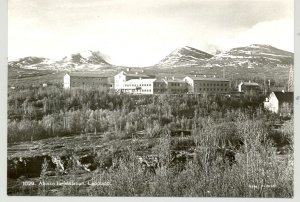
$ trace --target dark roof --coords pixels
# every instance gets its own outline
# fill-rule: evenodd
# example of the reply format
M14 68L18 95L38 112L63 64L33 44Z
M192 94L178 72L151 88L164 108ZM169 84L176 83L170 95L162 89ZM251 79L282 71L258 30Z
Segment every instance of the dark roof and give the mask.
M161 78L156 78L155 82L166 82Z
M194 80L198 80L211 81L230 81L227 79L222 78L208 77L200 77L196 76L198 77L192 76L187 76Z
M71 73L67 73L72 77L84 77L95 78L99 78L110 77L110 75L102 73L96 72L69 72Z
M275 91L277 92L273 92L277 98L280 103L287 102L293 102L294 93L292 92L285 92Z
M185 81L177 79L172 80L174 79L170 80L165 80L166 82L171 83L185 83Z
M271 92L277 91L281 92L282 90L287 89L283 86L270 86L269 89Z

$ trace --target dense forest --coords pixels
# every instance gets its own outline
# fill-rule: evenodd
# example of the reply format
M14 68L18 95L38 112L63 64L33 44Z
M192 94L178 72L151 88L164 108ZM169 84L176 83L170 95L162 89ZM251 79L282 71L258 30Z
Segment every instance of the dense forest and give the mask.
M136 95L116 94L93 90L86 91L82 90L66 91L56 86L52 86L47 88L39 87L31 88L24 90L10 90L8 98L8 141L12 142L30 140L36 140L44 138L76 134L113 131L124 137L138 131L145 130L150 132L152 130L160 130L164 127L171 129L182 129L191 130L201 127L201 119L209 117L221 123L235 120L238 111L254 119L261 118L264 110L262 104L264 97L247 96L240 98L233 98L222 95L216 95L212 96L204 95Z

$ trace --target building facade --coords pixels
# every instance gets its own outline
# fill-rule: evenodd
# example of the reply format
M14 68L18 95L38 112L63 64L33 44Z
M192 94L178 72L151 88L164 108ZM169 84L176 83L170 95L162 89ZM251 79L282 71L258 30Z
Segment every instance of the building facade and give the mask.
M241 82L238 86L238 91L241 92L248 94L258 94L260 90L260 87L258 83L254 83L249 81L250 82Z
M273 92L267 97L265 102L264 103L264 108L274 113L280 114L282 116L290 116L293 112L293 99L294 95L293 92L288 92L280 91L282 92L276 91L278 92Z
M173 77L174 78L167 80L169 79L163 79L164 83L165 82L167 90L166 92L169 94L186 94L188 91L188 84L183 80L176 79Z
M121 71L121 72L114 76L114 87L115 91L120 92L122 92L125 87L126 87L125 84L127 81L134 79L150 79L155 77L143 74L135 73L128 71Z
M187 76L183 79L188 85L188 92L190 93L197 94L201 94L205 93L210 94L222 94L229 93L230 91L230 81L226 79L220 78L212 78L193 76Z
M70 73L65 74L64 79L64 89L76 89L80 88L81 89L88 89L92 88L100 90L104 90L104 91L108 90L112 88L112 84L113 83L109 82L109 77L106 75L94 73L74 72Z

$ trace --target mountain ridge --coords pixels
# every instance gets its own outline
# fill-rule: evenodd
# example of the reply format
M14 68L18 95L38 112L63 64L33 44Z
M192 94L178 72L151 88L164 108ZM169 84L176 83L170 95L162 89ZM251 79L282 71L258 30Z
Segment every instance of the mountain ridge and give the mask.
M294 53L276 48L272 46L263 44L252 44L248 46L236 47L226 51L213 55L189 46L186 46L176 49L166 56L155 65L151 67L158 69L171 69L177 67L187 67L191 66L196 67L198 66L205 67L231 66L253 68L263 66L271 67L274 66L288 66L293 64ZM31 56L22 58L8 62L9 67L28 69L55 70L61 71L86 70L100 70L104 68L112 68L117 66L113 65L106 61L106 57L99 51L86 50L86 51L77 52L64 57L59 60L52 60L48 58Z

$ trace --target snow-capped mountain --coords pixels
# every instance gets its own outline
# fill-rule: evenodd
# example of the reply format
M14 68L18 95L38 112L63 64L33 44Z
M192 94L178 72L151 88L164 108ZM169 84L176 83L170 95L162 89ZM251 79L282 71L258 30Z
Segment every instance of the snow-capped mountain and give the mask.
M12 61L8 62L8 66L11 67L27 69L50 70L57 70L61 71L70 70L78 70L82 69L89 70L98 70L102 68L109 67L113 66L107 62L99 51L93 51L87 50L89 51L83 51L78 53L72 54L63 58L60 60L52 60L47 58L35 57L27 57Z
M20 59L11 61L8 63L10 67L21 68L26 68L31 69L31 67L40 64L42 64L52 62L49 59L41 57L25 57Z
M212 55L207 53L191 47L187 46L184 46L186 47L176 49L168 55L157 64L154 66L161 67L170 67L170 68L178 66L187 66L197 64L197 63L205 61L210 58L214 56Z
M294 54L290 52L275 48L269 45L254 44L247 46L234 48L226 52L218 54L211 58L207 62L207 66L220 66L224 65L229 66L241 66L251 68L260 67L265 66L263 67L285 66L289 66L293 64Z
M86 64L103 65L111 65L106 61L105 61L103 57L99 51L96 51L98 52L87 50L89 51L84 51L67 56L62 59L61 62L66 63L78 64L79 65Z

